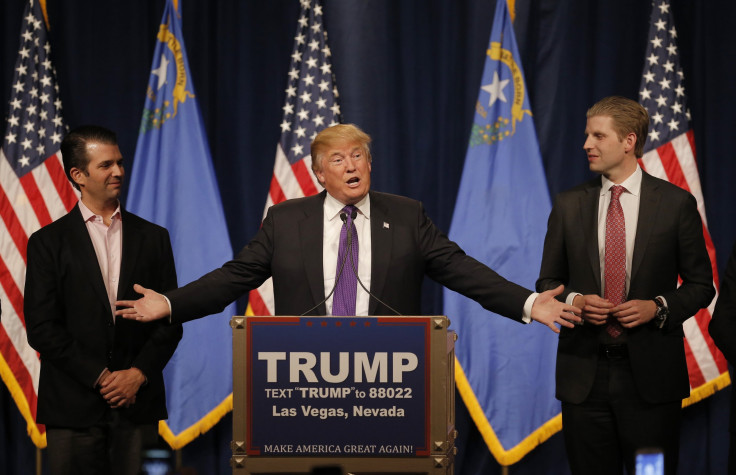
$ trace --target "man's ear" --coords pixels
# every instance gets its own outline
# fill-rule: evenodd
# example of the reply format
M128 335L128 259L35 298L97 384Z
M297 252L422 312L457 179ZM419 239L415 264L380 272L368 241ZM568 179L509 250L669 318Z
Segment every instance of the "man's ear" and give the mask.
M638 139L635 133L631 132L627 136L625 140L626 144L625 147L625 151L628 152L632 151L635 147Z
M74 182L81 187L86 183L87 174L83 171L73 166L70 170L70 175Z

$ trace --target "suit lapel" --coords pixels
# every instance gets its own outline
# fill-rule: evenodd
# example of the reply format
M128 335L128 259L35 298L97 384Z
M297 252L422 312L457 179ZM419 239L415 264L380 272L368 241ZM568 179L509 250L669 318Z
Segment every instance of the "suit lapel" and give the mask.
M371 280L370 291L375 295L382 295L385 284L391 258L392 236L393 232L390 225L391 221L388 208L379 195L370 191L371 218L370 216L371 236ZM377 307L378 303L375 299L371 298L369 305L369 315L374 315ZM385 222L389 226L384 226ZM375 251L380 249L380 253Z
M315 303L324 300L325 296L324 285L323 252L324 200L327 192L323 191L314 199L310 199L304 209L305 215L299 222L299 234L301 246L301 254L309 286ZM326 312L324 303L315 311L323 316Z
M118 297L121 298L125 293L126 289L132 289L133 284L132 277L135 264L138 260L142 245L143 237L134 220L130 217L130 213L122 210L122 229L123 233L122 240L122 252L120 274L117 292Z
M601 278L600 259L598 245L598 208L600 199L601 185L601 181L599 177L597 180L590 182L590 186L586 187L585 192L580 198L581 223L583 224L583 230L584 234L583 239L586 244L586 249L589 261L594 275L596 287L600 296L601 292Z
M632 282L638 270L646 251L647 246L653 229L661 196L657 189L658 186L655 180L647 173L643 172L641 185L639 211L636 234L632 259L631 280Z
M109 300L95 251L90 237L78 205L70 211L70 235L69 244L72 251L72 256L77 259L82 269L83 274L88 280L95 294L104 304L106 308L110 306Z

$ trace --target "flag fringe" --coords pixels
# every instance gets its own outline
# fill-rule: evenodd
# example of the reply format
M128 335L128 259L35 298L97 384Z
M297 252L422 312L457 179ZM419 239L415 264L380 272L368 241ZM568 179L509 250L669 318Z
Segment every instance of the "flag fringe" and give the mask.
M469 383L460 363L456 357L455 362L455 377L457 389L480 433L492 454L501 466L510 466L519 461L536 447L547 440L562 429L562 421L560 413L546 422L530 434L514 447L508 450L504 449L484 413L472 388Z
M177 435L173 434L166 421L159 421L159 433L172 448L176 450L181 448L191 442L197 437L211 429L228 413L232 411L233 405L232 392L217 406L198 421ZM47 447L46 433L41 434L37 424L31 414L30 408L21 388L14 376L2 354L0 354L0 376L16 404L19 411L27 423L27 432L35 446L42 449Z
M696 403L712 395L717 391L723 389L731 384L730 376L728 372L726 371L716 378L692 390L690 396L683 400L682 406L683 408Z
M24 394L13 373L2 354L0 352L0 376L8 389L20 412L27 424L27 433L36 447L41 448L46 448L46 435L41 433L31 413L29 405Z
M472 388L469 383L460 363L456 357L455 362L455 377L457 389L468 410L471 417L490 451L501 466L509 466L518 462L530 452L562 429L561 413L549 420L525 438L519 444L508 450L504 449L483 411ZM690 396L682 401L683 408L696 403L712 395L717 391L723 389L731 384L729 373L725 372L718 377L692 390Z
M233 395L231 393L217 406L198 421L177 435L174 435L166 421L159 421L159 433L164 440L169 444L172 449L176 450L180 449L192 441L200 435L206 432L216 425L226 414L232 411L233 405Z

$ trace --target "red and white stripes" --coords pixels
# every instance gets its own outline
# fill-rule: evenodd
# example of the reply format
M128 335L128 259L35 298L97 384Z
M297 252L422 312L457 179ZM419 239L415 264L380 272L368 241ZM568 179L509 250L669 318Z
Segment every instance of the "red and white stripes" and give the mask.
M3 303L2 316L0 323L0 373L21 411L31 425L35 418L40 362L37 353L28 345L23 310L23 301L26 264L26 251L28 239L32 233L67 213L76 203L78 196L65 176L59 153L53 154L40 165L19 179L0 149L0 299Z
M703 232L714 275L714 287L718 289L718 274L714 246L708 230L703 195L695 155L693 132L690 130L667 143L646 153L639 163L649 174L668 181L692 193L696 199L703 224ZM695 390L715 379L728 370L726 360L716 347L708 332L708 326L715 303L715 298L707 308L700 310L695 316L684 323L685 345L691 390Z

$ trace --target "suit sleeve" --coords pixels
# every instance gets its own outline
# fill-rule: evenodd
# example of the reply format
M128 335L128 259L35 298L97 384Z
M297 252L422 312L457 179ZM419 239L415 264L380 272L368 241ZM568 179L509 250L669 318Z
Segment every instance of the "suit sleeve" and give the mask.
M525 288L507 280L484 264L469 256L454 242L438 229L427 216L420 203L418 217L418 238L426 266L426 272L429 277L450 289L478 302L485 308L490 311L521 322L525 302L532 292Z
M724 276L721 282L721 289L709 327L709 331L719 349L723 352L727 359L732 365L736 363L736 243L735 243L726 268Z
M708 307L715 295L715 290L713 286L713 271L707 251L703 234L703 227L695 198L689 192L679 209L678 220L677 255L672 257L678 260L677 270L682 283L676 290L665 292L662 296L666 299L670 313L666 326L668 328L679 325L703 308Z
M183 333L182 325L177 323L169 325L163 321L147 323L147 325L156 325L157 327L134 360L132 366L141 370L147 377L162 372L167 363L175 351ZM163 292L177 288L177 281L174 257L167 230L161 230L155 251L151 250L154 255L160 256L160 264L161 273L159 287L153 290Z
M223 311L226 306L250 290L257 288L271 276L271 258L273 251L274 217L270 208L260 229L254 238L240 251L236 257L219 268L214 270L181 288L165 293L171 302L172 312L172 322L184 322Z
M67 329L64 320L65 316L65 303L60 281L63 277L57 270L58 256L52 239L44 239L37 233L30 237L27 250L27 265L24 300L24 310L28 342L42 356L43 360L51 363L85 386L92 388L106 366L106 360L86 351L83 345L74 339Z
M570 280L569 260L566 252L563 207L558 196L555 201L548 220L548 227L545 239L539 277L535 285L537 291L542 292L556 288L561 284L565 287L562 293L557 297L560 301L564 302L569 294L574 291L567 286Z

